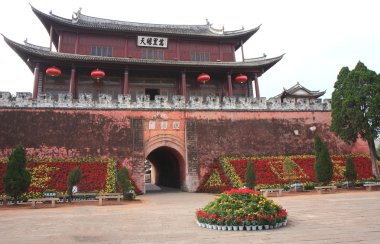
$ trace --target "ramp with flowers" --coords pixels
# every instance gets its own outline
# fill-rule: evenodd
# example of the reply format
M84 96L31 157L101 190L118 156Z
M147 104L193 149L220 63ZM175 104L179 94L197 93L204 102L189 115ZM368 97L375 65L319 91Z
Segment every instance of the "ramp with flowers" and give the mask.
M248 188L243 188L239 189L232 189L223 193L216 197L214 201L210 202L203 208L197 210L196 215L197 223L200 227L218 230L243 230L252 231L266 229L273 229L288 225L287 224L287 212L279 205L261 195L257 192Z

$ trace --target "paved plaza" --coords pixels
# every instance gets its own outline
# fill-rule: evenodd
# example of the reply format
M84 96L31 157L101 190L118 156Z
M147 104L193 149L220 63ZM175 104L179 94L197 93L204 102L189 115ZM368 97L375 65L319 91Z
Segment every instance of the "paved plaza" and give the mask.
M147 243L380 243L380 191L367 192L363 191L341 191L335 194L316 194L304 193L271 198L287 209L289 216L288 226L279 229L262 231L219 231L200 228L196 224L194 216L195 210L215 198L213 194L174 192L163 193L152 193L137 197L139 201L117 205L105 202L105 206L97 206L95 201L92 205L80 205L70 206L58 204L56 208L45 207L36 209L32 209L28 207L14 208L0 208L0 243Z

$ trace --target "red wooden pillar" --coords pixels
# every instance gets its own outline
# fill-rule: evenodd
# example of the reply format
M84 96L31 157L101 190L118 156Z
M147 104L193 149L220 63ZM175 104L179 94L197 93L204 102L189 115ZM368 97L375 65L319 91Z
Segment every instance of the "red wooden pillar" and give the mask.
M76 36L75 47L75 54L79 53L78 52L79 39L79 35L77 32Z
M232 74L228 73L228 96L233 96L232 83L231 75Z
M248 97L249 95L249 87L250 87L248 83L250 81L246 80L248 81L245 83L246 88L245 91L245 97Z
M186 75L185 71L183 71L181 77L181 86L182 92L181 92L182 94L181 95L185 97L186 97Z
M34 71L34 80L33 93L32 98L35 99L37 98L38 92L38 86L40 70L40 66L38 62L35 66Z
M50 29L50 51L52 51L52 47L53 33L53 27L51 24Z
M128 57L128 38L127 36L125 40L124 51L124 56L125 58Z
M178 39L177 38L176 49L176 54L177 58L176 56L177 60L180 60L180 49L179 44L180 40Z
M76 70L74 66L73 65L71 69L70 82L70 93L72 96L73 99L75 96L75 82Z
M123 94L126 95L128 94L129 90L129 73L127 68L125 68L124 73L123 91Z
M260 92L259 90L258 77L256 72L254 77L255 88L256 98L260 98Z

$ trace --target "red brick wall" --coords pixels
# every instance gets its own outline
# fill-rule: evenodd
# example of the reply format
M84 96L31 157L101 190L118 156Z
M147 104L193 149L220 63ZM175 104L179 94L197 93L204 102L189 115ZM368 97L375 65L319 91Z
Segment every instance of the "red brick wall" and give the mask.
M210 163L216 158L222 155L248 155L261 156L313 154L313 133L309 128L315 126L317 132L327 143L331 154L349 153L353 147L343 142L329 130L331 112L239 112L199 111L138 111L116 110L72 110L0 109L0 157L6 157L17 144L21 144L27 148L28 156L49 157L112 157L130 167L135 178L144 176L143 161L146 154L153 149L154 145L173 145L180 155L187 151L187 155L181 155L186 160L187 174L202 174L202 165ZM358 152L368 152L368 148L359 143L354 148ZM162 120L168 121L168 127L165 131L159 127ZM151 120L156 121L156 130L148 130L149 124ZM172 121L180 121L180 128L176 130L172 129ZM138 185L143 185L143 179L136 179ZM189 127L187 133L184 132L187 125ZM151 141L156 137L158 141Z

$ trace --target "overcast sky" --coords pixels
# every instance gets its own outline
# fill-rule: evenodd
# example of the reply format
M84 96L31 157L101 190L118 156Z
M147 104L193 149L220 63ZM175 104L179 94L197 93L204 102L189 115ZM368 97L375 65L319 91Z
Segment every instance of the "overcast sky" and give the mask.
M261 29L244 44L245 58L259 57L264 53L270 58L286 53L283 59L259 78L261 96L270 97L277 95L285 88L289 88L298 82L310 90L328 90L323 98L330 98L338 72L344 65L352 69L360 59L370 69L380 73L380 1L373 0L308 0L259 0L221 0L217 1L193 0L189 1L169 0L137 0L131 1L101 0L67 0L61 1L39 0L3 1L0 19L0 33L21 44L27 38L30 43L49 47L49 35L41 23L31 10L29 3L45 13L51 12L62 17L71 18L72 12L82 8L82 13L86 15L119 20L150 23L175 24L205 24L207 18L216 29L224 26L225 30L248 29L262 24ZM33 82L33 75L22 60L1 39L0 43L1 65L0 91L9 91L13 94L23 91L32 92ZM240 48L236 53L237 58L241 59Z

